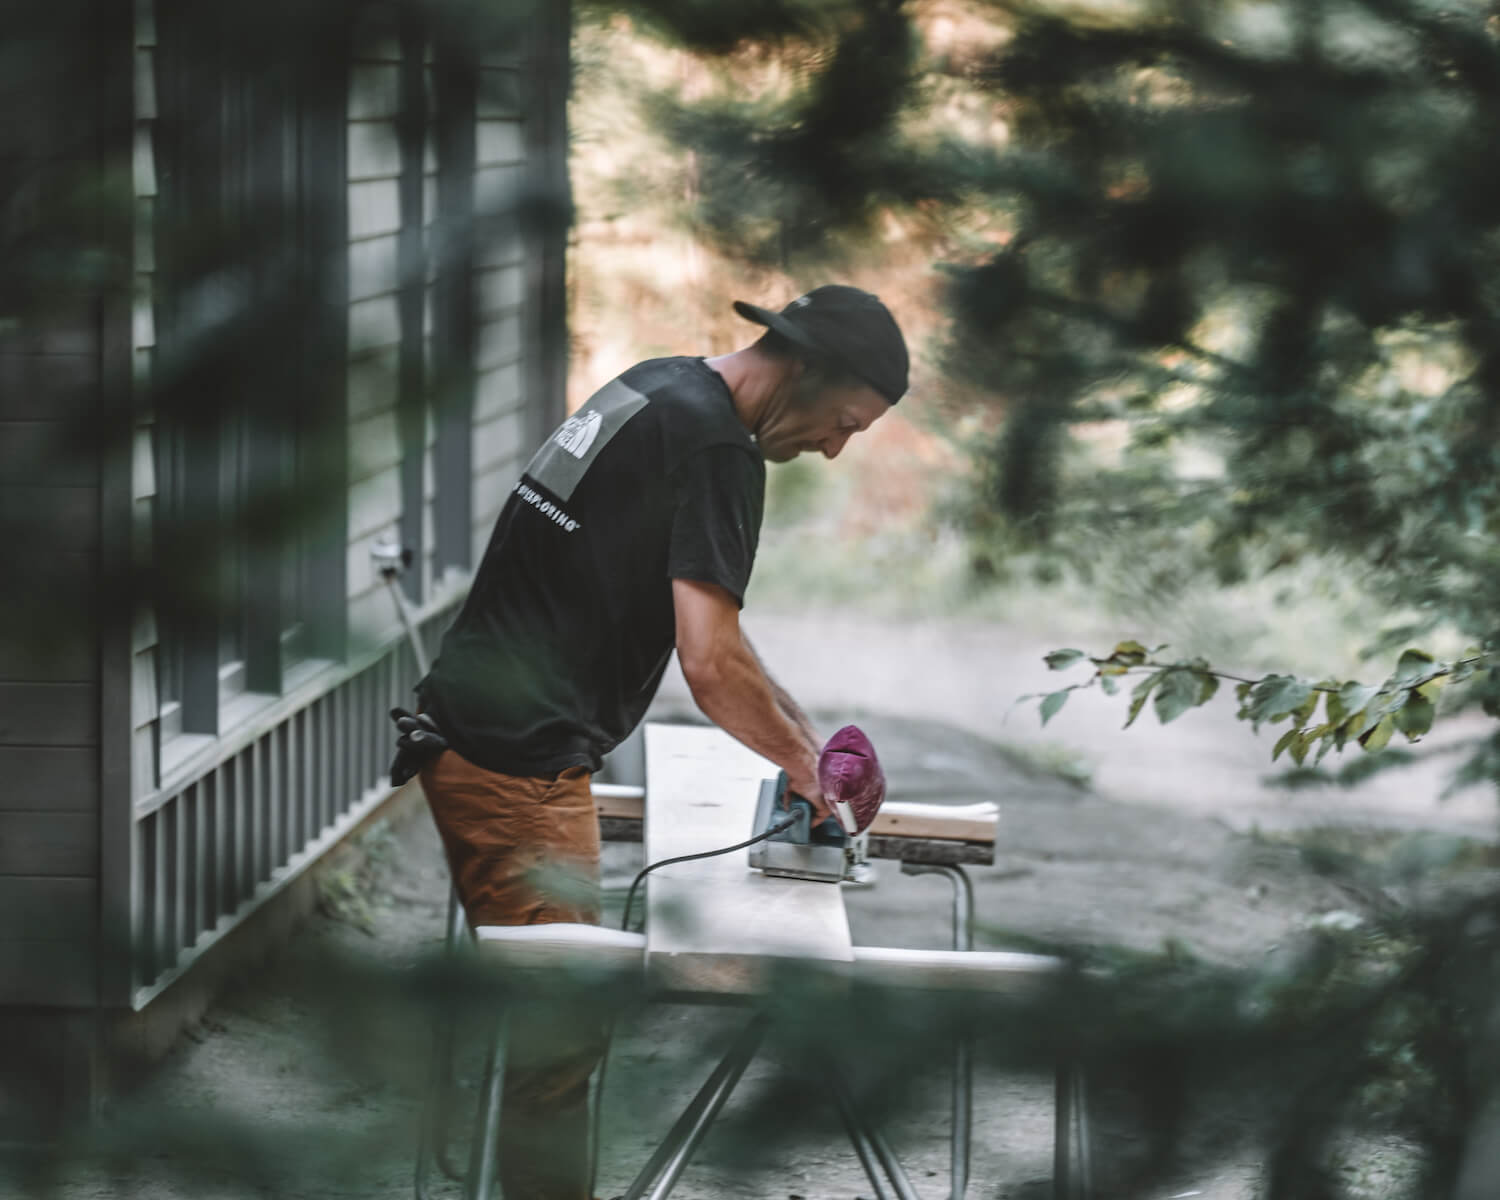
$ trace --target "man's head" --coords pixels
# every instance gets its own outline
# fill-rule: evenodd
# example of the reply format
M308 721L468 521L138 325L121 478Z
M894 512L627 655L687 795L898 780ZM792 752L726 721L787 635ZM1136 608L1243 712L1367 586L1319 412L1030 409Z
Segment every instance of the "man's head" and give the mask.
M835 458L850 436L867 428L901 397L907 388L908 358L904 340L891 314L875 296L852 287L829 284L793 301L777 314L739 301L733 306L742 317L768 327L752 350L781 374L775 403L766 407L755 430L763 455L771 461L784 462L808 450Z

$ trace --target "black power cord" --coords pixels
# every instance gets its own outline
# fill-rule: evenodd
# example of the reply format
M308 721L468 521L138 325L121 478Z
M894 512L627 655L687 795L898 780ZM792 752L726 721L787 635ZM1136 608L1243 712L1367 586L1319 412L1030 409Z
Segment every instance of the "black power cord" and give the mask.
M718 856L744 849L752 845L765 840L791 827L797 820L796 814L791 816L752 838L723 848L668 858L647 865L635 876L628 891L621 926L622 931L629 931L629 920L635 894L638 887L647 874L659 868L678 863Z

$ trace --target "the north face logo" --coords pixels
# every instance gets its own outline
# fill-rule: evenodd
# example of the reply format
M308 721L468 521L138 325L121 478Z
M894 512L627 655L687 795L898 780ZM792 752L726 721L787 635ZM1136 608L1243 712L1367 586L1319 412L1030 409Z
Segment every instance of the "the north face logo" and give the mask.
M601 414L597 411L590 411L586 413L580 413L570 418L562 425L554 436L554 440L560 447L579 459L583 459L598 436L602 422Z

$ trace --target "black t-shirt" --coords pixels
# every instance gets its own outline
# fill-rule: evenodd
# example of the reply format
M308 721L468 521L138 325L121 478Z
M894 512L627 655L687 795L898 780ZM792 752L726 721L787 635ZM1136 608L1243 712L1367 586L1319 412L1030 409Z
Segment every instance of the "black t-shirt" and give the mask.
M765 464L754 440L737 419L726 383L699 358L666 358L642 362L605 386L551 436L529 463L498 519L463 609L443 639L439 656L417 692L457 753L482 767L515 775L548 775L578 764L598 770L602 757L635 729L655 693L675 642L673 578L720 584L742 603L756 551L763 510Z

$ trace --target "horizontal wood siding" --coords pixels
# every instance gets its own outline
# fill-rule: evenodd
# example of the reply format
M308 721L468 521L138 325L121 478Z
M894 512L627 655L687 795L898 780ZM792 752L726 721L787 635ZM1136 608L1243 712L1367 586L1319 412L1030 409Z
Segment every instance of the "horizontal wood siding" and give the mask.
M68 876L91 877L97 866L99 824L96 815L90 812L0 812L0 876Z
M401 542L402 487L401 476L402 448L399 423L399 356L402 337L400 252L402 155L398 136L400 49L393 39L382 37L360 51L351 71L347 129L347 166L349 201L349 374L347 410L348 513L346 583L351 648L378 641L390 631L397 614L387 588L370 566L370 548L375 542Z
M473 562L478 563L495 523L531 450L534 422L528 413L523 377L526 336L527 279L521 241L507 236L496 243L493 237L483 239L475 271L478 322L477 369L473 436L471 445ZM479 73L476 130L475 204L479 212L499 215L512 212L527 180L526 148L517 71L512 58L483 57ZM492 227L503 228L512 222L497 219Z
M52 1006L95 1002L98 943L100 680L99 630L101 465L95 442L101 428L101 322L97 298L82 292L67 298L55 294L46 312L9 312L0 335L0 528L16 566L0 591L0 1003ZM48 71L8 79L8 104L28 120L0 121L0 172L18 183L8 196L6 241L25 248L28 221L53 222L79 189L97 181L98 120L74 81L55 78ZM128 74L130 46L119 42L119 67ZM35 94L15 95L30 79Z

